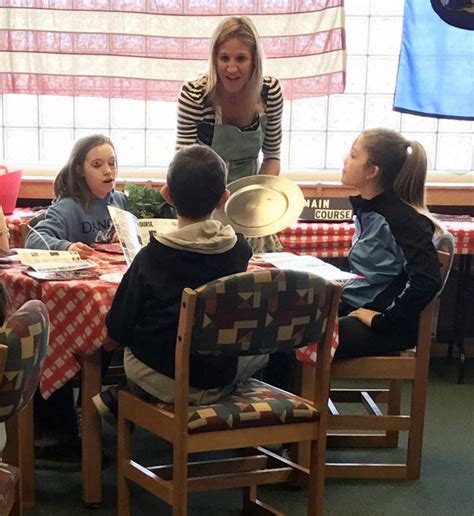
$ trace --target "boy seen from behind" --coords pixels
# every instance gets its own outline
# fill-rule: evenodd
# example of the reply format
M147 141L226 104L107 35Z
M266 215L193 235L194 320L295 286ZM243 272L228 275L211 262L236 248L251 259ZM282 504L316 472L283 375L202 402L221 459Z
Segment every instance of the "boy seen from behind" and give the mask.
M155 398L168 403L174 402L175 347L181 298L184 287L194 288L221 277L246 270L251 254L251 250L243 235L235 233L232 227L211 218L214 211L225 203L229 196L226 186L227 173L224 161L211 149L204 146L192 145L177 152L169 167L166 184L161 191L166 201L175 206L178 216L178 229L166 234L157 234L137 255L120 283L111 308L106 318L106 324L110 337L125 347L124 364L130 390L145 398ZM190 404L207 404L232 391L240 379L246 379L266 365L267 356L236 357L218 356L190 356ZM111 415L106 391L93 401L104 416Z

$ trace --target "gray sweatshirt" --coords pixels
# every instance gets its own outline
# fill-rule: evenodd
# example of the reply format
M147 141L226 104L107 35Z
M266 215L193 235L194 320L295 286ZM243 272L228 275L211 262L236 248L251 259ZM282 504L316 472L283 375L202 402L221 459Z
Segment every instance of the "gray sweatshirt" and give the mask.
M107 206L112 205L126 210L127 198L122 192L113 191L103 199L92 197L88 212L84 211L83 207L71 198L64 198L53 203L46 212L45 219L41 221L34 227L35 231L29 230L25 244L25 248L48 249L47 245L38 234L42 236L51 250L67 250L71 243L82 242L89 245L95 242L99 232L105 233L111 225L111 221Z

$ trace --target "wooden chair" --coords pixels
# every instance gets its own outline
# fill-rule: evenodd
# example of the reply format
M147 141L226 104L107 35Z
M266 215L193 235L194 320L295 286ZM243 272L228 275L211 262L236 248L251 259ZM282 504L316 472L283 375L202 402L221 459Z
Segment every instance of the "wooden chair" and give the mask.
M441 235L435 237L434 242L435 247L438 251L442 251L448 254L449 258L448 262L446 266L448 271L445 275L443 279L443 283L441 288L440 293L443 291L447 281L453 264L454 258L454 239L451 233L445 232ZM432 337L436 337L437 333L439 313L440 303L440 294L435 299L433 317Z
M353 388L330 388L328 426L329 430L327 440L328 448L398 448L399 431L408 431L407 455L404 463L391 464L385 463L326 463L326 477L342 478L419 479L421 465L423 433L429 365L433 312L436 301L434 298L420 314L416 348L392 355L374 356L336 360L331 364L331 379L382 380L388 381L388 388L357 387ZM403 380L413 380L409 413L401 414L401 393ZM302 396L309 396L312 388L312 366L304 363L302 378ZM337 403L360 404L367 413L363 415L341 413ZM447 278L452 260L449 254L438 251L442 277ZM381 405L386 405L386 411L382 410Z
M340 287L309 273L271 269L232 275L207 284L195 290L185 289L182 298L176 349L175 390L175 405L148 403L126 391L119 392L118 445L118 515L130 515L129 482L137 483L172 506L173 516L187 515L187 492L240 487L244 488L244 513L281 514L256 498L257 485L309 479L308 515L322 514L327 405L330 359L330 346L340 292ZM316 340L320 342L317 364L313 371L316 376L313 403L252 378L237 388L232 394L211 405L188 406L189 354L204 354L257 355L279 350L290 350ZM173 465L146 467L130 459L130 423L136 424L173 444ZM311 464L309 470L264 449L262 445L301 441L311 440ZM192 453L246 448L241 457L188 463L188 455Z
M33 300L27 302L10 317L0 329L0 422L7 422L7 444L2 455L2 463L0 469L0 514L22 514L23 498L28 506L34 505L34 462L32 397L37 388L45 355L47 351L49 324L47 308L41 301Z
M46 210L42 210L44 211L39 211L37 215L31 219L28 223L20 223L19 225L20 243L19 247L23 249L28 234L30 230L30 228L35 226L39 222L45 218Z

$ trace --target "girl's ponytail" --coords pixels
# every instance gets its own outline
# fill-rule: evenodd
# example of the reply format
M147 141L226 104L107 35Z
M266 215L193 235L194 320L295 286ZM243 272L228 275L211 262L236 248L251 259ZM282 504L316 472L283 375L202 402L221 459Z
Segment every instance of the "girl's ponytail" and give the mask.
M378 166L381 174L381 183L384 190L392 189L402 200L427 217L432 221L438 234L443 231L436 219L432 216L426 206L425 199L425 183L427 175L427 158L425 149L419 142L406 140L400 133L389 129L381 128L363 130L364 144L368 153L370 163Z
M406 159L398 173L395 177L393 183L393 189L401 199L416 208L426 209L425 200L425 184L427 173L427 158L425 150L421 144L415 141L407 141Z

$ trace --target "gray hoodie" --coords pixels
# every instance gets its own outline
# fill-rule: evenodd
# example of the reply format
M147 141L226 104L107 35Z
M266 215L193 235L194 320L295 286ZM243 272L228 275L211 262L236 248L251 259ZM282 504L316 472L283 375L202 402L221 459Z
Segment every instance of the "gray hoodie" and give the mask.
M127 197L121 192L113 191L103 199L92 197L87 213L80 204L71 198L64 198L54 202L48 209L44 220L40 221L28 234L25 244L25 248L44 249L59 250L67 250L71 243L82 242L88 245L94 243L99 232L106 233L112 223L106 206L111 205L125 209L127 204Z

